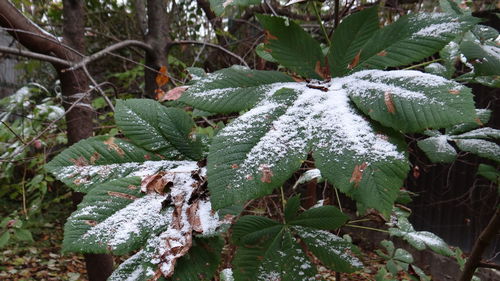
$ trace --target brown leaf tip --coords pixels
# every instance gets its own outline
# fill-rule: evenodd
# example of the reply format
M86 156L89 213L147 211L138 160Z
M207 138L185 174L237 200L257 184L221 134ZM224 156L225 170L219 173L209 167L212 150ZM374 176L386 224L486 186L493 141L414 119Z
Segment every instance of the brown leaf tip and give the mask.
M368 163L364 162L362 164L358 165L356 165L352 174L351 178L349 182L352 183L354 182L355 186L357 187L361 181L365 170L368 165Z
M384 102L386 106L389 113L395 113L396 111L394 103L392 98L392 94L389 92L385 92L384 95Z
M273 174L269 166L265 164L264 164L260 166L259 169L262 173L261 182L266 183L271 183L271 179L273 175Z

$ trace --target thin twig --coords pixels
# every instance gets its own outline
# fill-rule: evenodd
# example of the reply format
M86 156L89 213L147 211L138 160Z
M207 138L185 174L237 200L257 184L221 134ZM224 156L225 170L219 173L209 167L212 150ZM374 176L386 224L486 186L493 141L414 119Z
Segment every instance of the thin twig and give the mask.
M153 52L152 47L148 44L144 42L136 40L125 40L109 46L91 55L86 57L82 60L64 71L72 71L84 66L91 62L96 60L116 50L131 46L135 46L141 48L147 52Z
M0 120L0 122L6 126L8 130L12 132L18 140L19 139L25 146L26 144L22 138L6 123L5 122Z
M104 99L113 112L115 111L114 105L113 105L111 101L100 87L95 80L90 74L85 64L82 67L86 75L89 79L93 85L94 87Z
M245 60L243 58L236 54L219 45L211 43L191 40L181 40L179 41L174 41L169 43L169 47L174 45L193 44L200 45L204 45L215 48L219 49L224 52L239 60L241 63L247 67L249 67Z
M52 63L58 64L69 67L73 64L69 61L65 60L55 57L29 51L18 49L20 48L15 48L0 46L0 53L12 54L13 55L31 58Z

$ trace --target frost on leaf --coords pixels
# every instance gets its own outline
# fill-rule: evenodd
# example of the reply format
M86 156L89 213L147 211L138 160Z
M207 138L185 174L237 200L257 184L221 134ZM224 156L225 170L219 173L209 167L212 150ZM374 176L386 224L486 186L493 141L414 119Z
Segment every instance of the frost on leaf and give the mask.
M438 76L412 71L360 71L349 76L328 81L293 82L275 81L261 78L265 72L253 72L251 77L246 76L250 70L231 68L217 72L197 81L181 99L191 105L206 110L225 112L225 107L241 99L243 93L252 94L252 103L235 105L238 110L252 108L229 124L213 139L208 159L209 188L217 209L268 194L292 175L311 152L322 175L340 189L366 207L373 207L388 215L408 170L408 166L401 135L377 126L364 116L361 111L375 120L398 131L422 131L428 128L442 128L462 122L473 121L475 117L474 105L470 91L461 85ZM449 94L450 89L458 92L453 95ZM270 78L276 74L269 71Z
M397 223L397 228L389 228L389 232L391 236L400 237L405 240L411 245L417 249L422 250L428 247L435 252L440 254L449 256L453 255L453 251L449 247L441 238L434 234L430 232L424 231L415 231L413 227L410 223L407 218L399 217Z
M115 276L124 276L119 272L126 271L128 280L156 280L162 276L168 277L172 275L177 260L186 254L191 247L194 233L210 235L221 225L218 214L213 212L209 199L203 195L204 169L200 169L195 161L178 161L168 169L150 173L144 171L140 177L129 177L108 182L90 191L79 206L78 210L72 214L65 227L64 251L124 254L143 248L139 252L121 265ZM141 263L137 265L137 260L144 259Z

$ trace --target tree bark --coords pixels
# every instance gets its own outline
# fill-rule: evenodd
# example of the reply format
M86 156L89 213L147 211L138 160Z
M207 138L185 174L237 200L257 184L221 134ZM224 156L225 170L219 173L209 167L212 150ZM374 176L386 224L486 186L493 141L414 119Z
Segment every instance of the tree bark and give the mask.
M81 53L85 53L85 40L84 35L85 29L85 2L82 0L63 0L63 42ZM68 143L72 144L86 138L93 136L93 113L90 105L91 97L87 97L82 100L82 105L78 107L79 111L73 110L68 113L66 117ZM75 98L79 98L79 95L86 92L89 88L88 79L83 69L78 69L70 71L64 71L59 70L59 76L63 95L70 98L64 105L66 109L71 105ZM111 255L97 254L85 254L86 267L89 281L105 281L111 274L113 270L113 259ZM75 192L73 196L73 202L75 206L82 201L83 194ZM73 61L80 59L72 53L66 59Z
M460 281L467 281L471 280L478 266L480 265L483 253L487 248L491 242L498 233L500 228L500 207L497 207L497 209L486 228L482 232L479 237L476 241L471 253L465 265Z
M156 77L161 66L167 66L167 59L165 52L169 42L170 42L169 31L168 17L166 12L167 2L166 0L147 0L147 9L148 31L146 35L146 43L150 45L153 50L149 52L146 52L145 61L147 68L145 68L145 91L147 96L154 97L157 88Z

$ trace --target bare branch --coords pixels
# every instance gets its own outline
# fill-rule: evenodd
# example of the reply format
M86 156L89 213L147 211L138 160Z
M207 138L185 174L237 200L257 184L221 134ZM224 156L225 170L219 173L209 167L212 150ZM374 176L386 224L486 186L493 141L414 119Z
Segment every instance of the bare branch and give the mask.
M240 56L234 53L219 45L211 43L189 40L179 40L181 41L176 41L170 42L168 47L167 49L174 45L192 44L201 45L205 45L210 47L219 49L224 52L237 59L244 65L247 67L249 67L245 60Z
M34 52L18 49L20 48L12 48L8 47L0 46L0 53L10 54L24 57L31 58L52 63L58 64L69 67L73 65L71 62L55 57Z
M109 46L104 49L84 58L84 59L67 69L62 71L72 71L82 67L86 65L91 62L96 60L116 50L131 46L135 46L141 48L147 52L151 52L153 51L152 47L148 44L144 42L136 40L125 40Z

